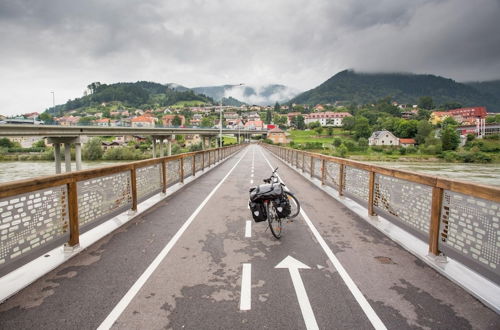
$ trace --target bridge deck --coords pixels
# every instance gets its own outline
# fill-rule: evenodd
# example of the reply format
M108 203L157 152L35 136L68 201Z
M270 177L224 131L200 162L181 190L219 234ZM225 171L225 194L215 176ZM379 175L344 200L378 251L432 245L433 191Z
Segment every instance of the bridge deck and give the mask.
M450 281L427 266L319 189L258 146L250 146L220 166L165 200L149 211L108 236L0 305L0 329L95 329L101 325L121 329L153 329L162 328L185 329L295 329L314 328L315 323L321 329L369 329L373 327L395 329L423 328L442 329L499 329L500 317ZM280 176L299 199L307 216L324 240L324 245L315 237L303 216L285 225L283 239L274 240L265 223L252 224L250 238L245 235L246 221L251 219L247 206L248 188L253 180L257 183L271 172L271 165L280 167ZM274 267L289 255L311 268L299 270L298 280L303 283L306 294L297 296L295 290L301 283L292 282L291 271ZM250 264L251 293L245 311L240 309L243 264ZM353 282L349 282L338 265L333 265L327 253L332 251ZM149 267L166 246L171 248L154 270ZM175 235L187 221L192 221L179 238ZM357 287L365 297L354 298ZM305 306L309 303L313 312L308 314Z

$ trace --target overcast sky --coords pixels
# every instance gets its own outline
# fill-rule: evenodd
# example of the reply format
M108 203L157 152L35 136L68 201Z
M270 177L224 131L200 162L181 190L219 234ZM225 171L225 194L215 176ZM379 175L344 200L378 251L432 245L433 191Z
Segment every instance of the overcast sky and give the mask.
M205 0L108 0L104 1L30 0L0 0L0 114L9 115L43 110L53 104L51 90L55 92L56 104L81 96L89 83L96 81L104 83L145 80L162 83L175 82L189 87L243 83L251 85L279 83L304 91L315 87L339 71L350 68L360 71L399 71L441 75L460 81L500 79L500 0Z

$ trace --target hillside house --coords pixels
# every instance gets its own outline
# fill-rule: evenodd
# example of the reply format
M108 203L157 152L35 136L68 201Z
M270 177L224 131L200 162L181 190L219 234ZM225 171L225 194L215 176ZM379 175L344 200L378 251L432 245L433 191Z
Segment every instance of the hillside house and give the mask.
M411 138L400 138L399 141L400 146L404 147L415 146L416 142L417 141Z
M142 115L131 119L131 127L139 127L154 128L155 126L156 118L146 115Z
M369 139L369 145L372 146L399 146L399 138L390 132L386 130L381 130L383 131L377 131L373 132Z
M62 126L76 126L78 123L80 119L80 117L76 116L64 116L62 117L54 119Z
M274 144L279 144L277 143L286 144L287 142L287 140L285 132L279 128L276 127L268 132L267 138L271 140Z
M245 129L256 130L263 130L264 128L264 124L262 120L250 120L244 125Z
M98 119L94 121L95 126L106 127L110 126L110 119L106 118L101 118L103 119Z
M172 123L175 117L179 117L181 121L180 126L186 125L185 124L186 121L184 116L182 115L164 115L162 118L163 126L165 127L170 126L174 126Z
M338 127L342 126L342 122L345 117L351 117L352 115L347 112L321 112L319 113L313 113L304 115L304 119L305 124L307 124L315 122L319 122L321 126L331 126Z

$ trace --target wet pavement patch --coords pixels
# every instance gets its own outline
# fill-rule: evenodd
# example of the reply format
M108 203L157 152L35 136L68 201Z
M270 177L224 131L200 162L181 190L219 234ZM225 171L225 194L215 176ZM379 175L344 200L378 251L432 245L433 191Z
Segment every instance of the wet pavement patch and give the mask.
M383 264L397 264L389 257L381 256L377 256L373 258L375 259L379 262Z
M400 279L401 285L395 285L390 289L396 291L405 300L412 304L417 317L416 323L421 327L432 329L471 329L472 325L464 318L457 315L452 306L434 297L427 292L413 285L404 279Z

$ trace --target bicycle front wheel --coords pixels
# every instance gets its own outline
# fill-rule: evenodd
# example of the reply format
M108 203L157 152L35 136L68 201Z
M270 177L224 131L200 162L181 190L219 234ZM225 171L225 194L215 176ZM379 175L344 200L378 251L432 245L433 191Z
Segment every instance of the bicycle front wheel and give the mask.
M267 217L269 225L271 232L275 238L280 239L282 231L282 219L278 217L275 207L274 203L270 200L266 205Z
M295 196L289 192L288 191L284 191L286 197L287 197L290 204L291 210L291 212L290 215L286 218L291 219L297 216L300 212L300 206L299 202Z

